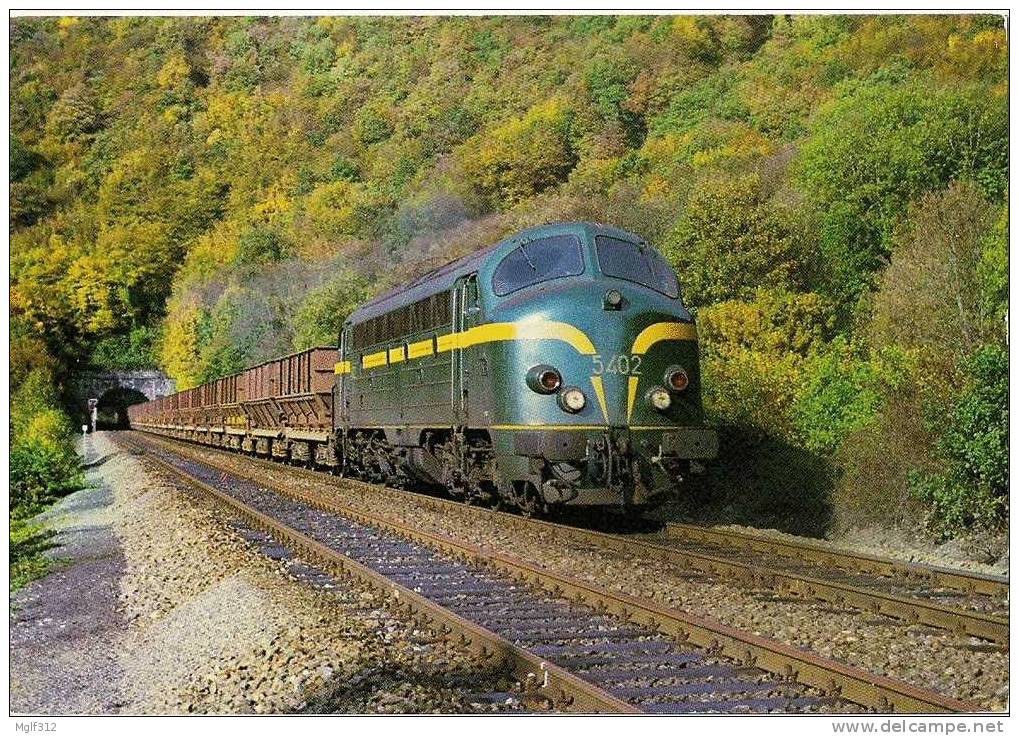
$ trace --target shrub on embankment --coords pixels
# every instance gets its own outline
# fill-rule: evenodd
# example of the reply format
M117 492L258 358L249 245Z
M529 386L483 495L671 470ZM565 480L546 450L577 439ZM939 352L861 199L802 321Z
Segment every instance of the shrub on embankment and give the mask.
M50 533L39 525L32 523L32 518L63 496L81 487L83 482L79 458L73 447L74 432L69 419L60 407L53 374L48 367L33 367L23 377L12 374L12 380L21 379L16 388L12 383L10 434L9 521L10 585L12 592L43 573L49 568L49 561L42 554L49 546Z

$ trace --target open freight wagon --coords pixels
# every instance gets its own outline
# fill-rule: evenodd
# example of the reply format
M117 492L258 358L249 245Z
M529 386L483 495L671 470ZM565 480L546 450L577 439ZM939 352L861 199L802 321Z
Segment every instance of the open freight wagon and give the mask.
M259 364L245 370L172 395L129 407L128 412L131 426L178 438L300 460L309 459L318 447L328 443L332 425L332 392L335 381L334 370L337 353L336 347L316 347Z

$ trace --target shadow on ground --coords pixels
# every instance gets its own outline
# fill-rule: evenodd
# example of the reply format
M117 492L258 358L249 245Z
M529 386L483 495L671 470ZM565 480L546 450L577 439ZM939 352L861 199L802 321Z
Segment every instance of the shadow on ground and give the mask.
M793 534L822 538L831 530L834 520L832 493L835 478L833 465L819 455L762 433L727 427L720 430L720 449L718 458L710 462L705 475L689 477L680 487L680 498L654 516L670 520L709 524L735 524L763 528L773 528Z

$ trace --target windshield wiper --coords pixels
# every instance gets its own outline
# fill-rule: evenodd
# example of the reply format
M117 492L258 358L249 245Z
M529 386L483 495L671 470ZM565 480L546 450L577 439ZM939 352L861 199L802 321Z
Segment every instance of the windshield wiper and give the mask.
M518 247L523 255L526 262L531 267L532 271L537 272L536 266L531 259L527 253L524 247L524 241L521 241Z

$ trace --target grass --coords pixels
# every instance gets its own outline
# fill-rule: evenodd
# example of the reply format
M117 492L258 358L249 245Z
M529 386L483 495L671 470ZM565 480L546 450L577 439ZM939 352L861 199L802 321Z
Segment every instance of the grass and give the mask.
M10 547L10 590L12 594L31 582L44 576L50 571L55 561L45 556L43 552L55 546L51 540L55 533L41 525L22 520L12 518L9 537Z

